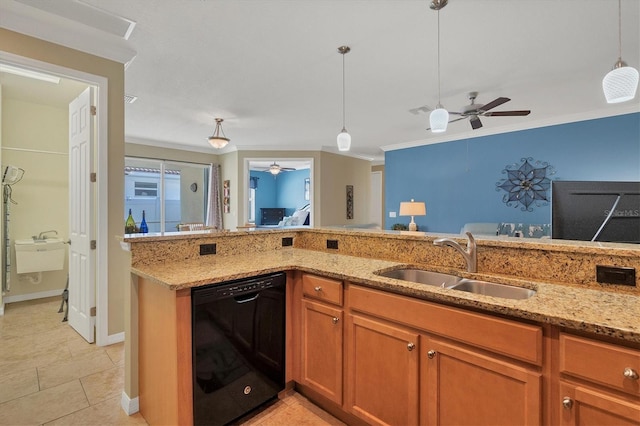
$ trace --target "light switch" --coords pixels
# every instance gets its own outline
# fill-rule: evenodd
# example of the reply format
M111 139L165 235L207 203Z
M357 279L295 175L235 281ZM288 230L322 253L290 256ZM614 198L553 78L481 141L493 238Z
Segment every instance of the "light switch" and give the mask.
M396 212L394 211L390 211L389 213L389 217L391 218L395 218L396 216Z

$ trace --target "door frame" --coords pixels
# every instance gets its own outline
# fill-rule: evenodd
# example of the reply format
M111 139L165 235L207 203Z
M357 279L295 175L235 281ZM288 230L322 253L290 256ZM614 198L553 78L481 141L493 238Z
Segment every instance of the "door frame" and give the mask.
M7 63L18 67L22 66L82 82L96 87L96 101L97 105L96 123L95 172L97 176L95 216L92 224L94 228L97 242L95 269L94 273L96 277L96 337L96 346L103 346L124 341L124 332L108 335L108 241L109 237L108 224L108 78L13 54L0 50L0 60Z

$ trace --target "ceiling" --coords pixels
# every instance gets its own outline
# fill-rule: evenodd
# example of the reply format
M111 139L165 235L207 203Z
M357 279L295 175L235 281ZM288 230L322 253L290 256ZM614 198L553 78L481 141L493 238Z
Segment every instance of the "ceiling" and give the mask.
M135 57L126 68L126 93L138 97L135 103L126 105L126 141L200 151L211 151L206 138L214 132L214 117L224 117L223 130L231 142L224 150L336 151L336 137L342 127L342 58L336 48L347 44L352 50L345 57L346 91L346 127L353 138L350 155L381 162L386 150L639 111L639 97L624 104L606 105L600 82L618 58L618 3L613 0L452 0L440 13L441 63L441 103L450 111L460 111L468 102L467 93L479 91L476 103L483 104L503 95L512 99L494 111L532 109L531 115L523 117L483 117L484 128L472 131L467 120L451 123L445 134L428 133L428 110L438 103L437 66L437 12L428 8L429 0L163 0L57 0L67 12L70 7L90 5L135 23L124 38L56 15L32 7L33 1L0 0L1 27L17 29L9 17L25 16L85 37L63 37L53 32L52 39L78 49L108 55L118 48L134 52ZM622 0L622 57L630 65L640 69L640 1ZM100 36L100 43L81 43Z

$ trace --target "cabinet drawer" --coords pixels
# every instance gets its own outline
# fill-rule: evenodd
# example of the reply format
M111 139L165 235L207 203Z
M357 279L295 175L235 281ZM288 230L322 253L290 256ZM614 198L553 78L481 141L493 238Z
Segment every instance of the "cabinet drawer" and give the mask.
M303 274L302 283L303 296L320 300L342 306L343 302L343 290L342 281L317 276L309 274Z
M404 296L396 295L362 287L349 285L349 304L352 309L411 326L424 331L434 333L531 363L542 366L542 330L540 326L526 324L482 314L436 304Z
M640 372L640 351L632 349L568 334L561 333L559 338L560 348L560 372L592 381L619 390L635 395L640 395L640 381L637 376Z

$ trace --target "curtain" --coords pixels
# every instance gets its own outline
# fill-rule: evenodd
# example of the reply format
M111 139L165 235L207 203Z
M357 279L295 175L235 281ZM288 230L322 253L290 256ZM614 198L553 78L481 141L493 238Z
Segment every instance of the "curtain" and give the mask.
M211 164L210 169L208 187L207 209L206 218L206 226L221 230L223 229L222 212L222 203L220 169L220 165L215 164Z

